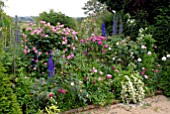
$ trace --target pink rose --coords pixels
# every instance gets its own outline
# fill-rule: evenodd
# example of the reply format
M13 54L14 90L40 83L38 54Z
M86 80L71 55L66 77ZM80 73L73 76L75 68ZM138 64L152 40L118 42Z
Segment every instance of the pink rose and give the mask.
M143 76L145 77L143 78L148 79L148 76L146 75Z
M47 65L46 61L45 63L44 61L44 65Z
M66 94L66 90L62 89L61 92L61 93Z
M101 40L100 42L99 40L98 45L102 46L102 44L103 44Z
M102 50L102 53L106 53L106 50Z
M112 75L108 74L106 74L106 77L109 79L113 78L112 77Z
M36 70L38 68L34 67L33 70Z
M105 43L104 48L108 48L108 45L106 44Z
M25 48L24 50L24 54L26 55L27 54L27 50Z

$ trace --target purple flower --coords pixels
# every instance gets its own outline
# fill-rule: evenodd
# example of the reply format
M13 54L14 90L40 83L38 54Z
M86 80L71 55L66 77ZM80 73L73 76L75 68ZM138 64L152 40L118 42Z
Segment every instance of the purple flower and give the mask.
M118 18L117 20L117 16L118 15L114 14L113 23L112 35L116 35L117 31L117 22Z
M55 74L54 69L54 64L52 55L52 51L50 51L50 56L48 60L48 76L49 78L54 76L54 72Z
M106 36L106 31L104 21L102 24L102 36Z

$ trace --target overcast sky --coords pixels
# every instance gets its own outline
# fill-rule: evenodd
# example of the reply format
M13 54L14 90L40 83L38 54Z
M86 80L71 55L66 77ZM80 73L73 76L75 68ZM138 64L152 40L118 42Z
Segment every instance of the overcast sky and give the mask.
M67 15L67 16L74 17L83 17L85 16L82 9L81 9L88 0L9 0L5 2L5 5L8 7L4 9L7 14L11 16L16 16L14 15L23 16L38 16L38 14L44 11L49 11L49 9L54 9L54 11L59 12L59 11Z

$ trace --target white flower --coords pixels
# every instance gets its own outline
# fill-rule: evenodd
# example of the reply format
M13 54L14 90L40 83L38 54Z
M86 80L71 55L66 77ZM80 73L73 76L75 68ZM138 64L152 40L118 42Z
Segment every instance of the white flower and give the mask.
M162 61L166 61L166 57L164 57L166 56L162 57Z
M120 58L116 61L121 61L121 58Z
M167 58L170 58L170 54L167 54Z
M143 60L140 58L138 58L138 62L141 62Z
M111 50L111 47L107 48L110 50Z
M146 54L151 55L152 54L151 51L147 51L149 52Z
M75 85L74 82L71 82L71 86L74 86Z
M141 46L142 49L146 49L146 46L144 45Z
M94 67L93 66L92 72L93 72L97 73L97 69Z
M101 70L100 72L99 72L101 76L103 73Z
M144 66L143 68L142 66L142 70L145 70Z
M115 57L113 57L112 59L114 62L115 58Z
M143 76L145 77L143 78L148 79L148 76L146 75Z
M140 33L144 31L143 30L145 29L141 28L139 30Z
M102 78L100 77L99 76L98 81L102 81Z
M85 96L88 97L88 94Z
M116 43L117 47L120 43L118 42Z
M80 86L82 84L84 83L81 81L79 81Z

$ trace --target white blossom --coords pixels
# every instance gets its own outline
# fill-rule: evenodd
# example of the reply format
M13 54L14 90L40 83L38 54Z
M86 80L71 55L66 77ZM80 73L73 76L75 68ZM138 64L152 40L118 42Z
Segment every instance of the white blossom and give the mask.
M75 85L74 82L71 82L71 86L74 86Z
M152 54L151 51L147 51L149 52L146 54L151 55Z
M167 54L167 58L170 58L170 54Z
M162 57L162 61L166 61L166 57L164 57L166 56Z
M142 44L141 49L146 49L146 47L147 46L143 45Z
M140 58L138 58L138 62L141 62L143 60Z

